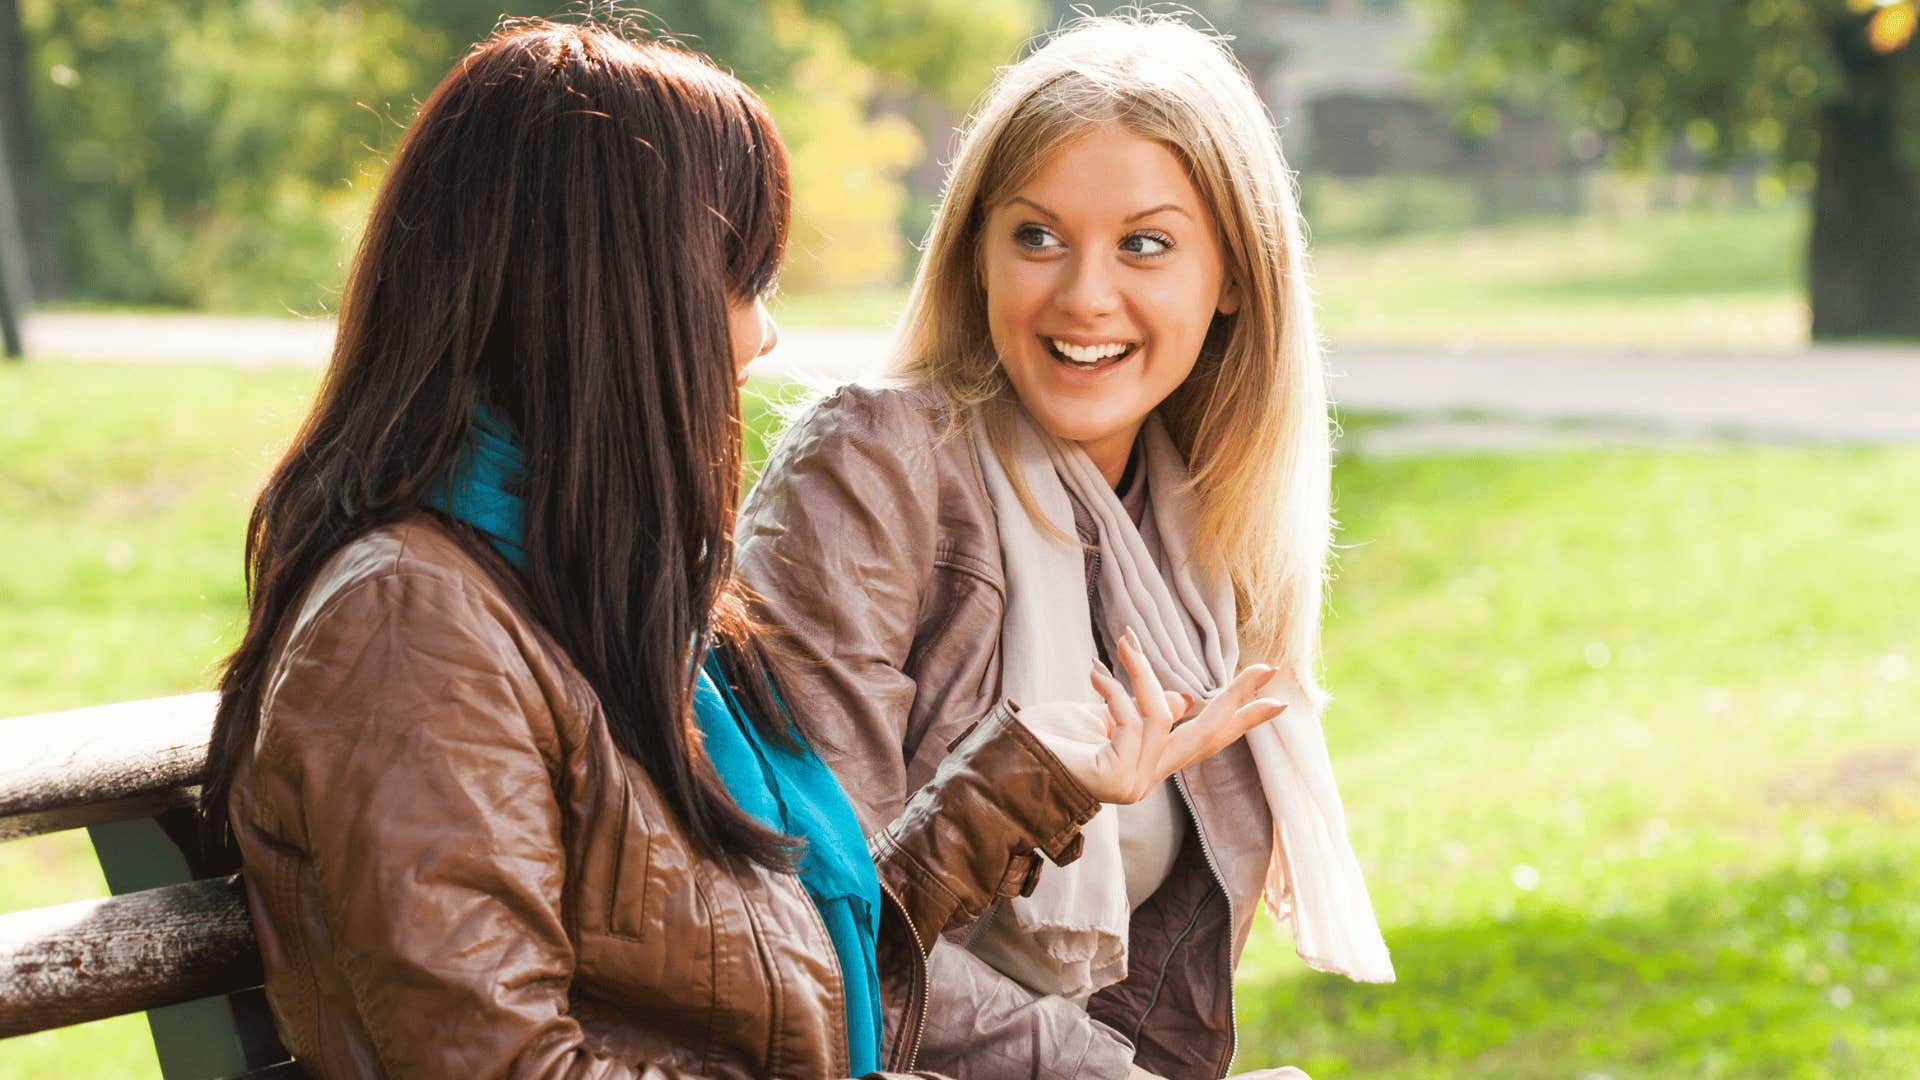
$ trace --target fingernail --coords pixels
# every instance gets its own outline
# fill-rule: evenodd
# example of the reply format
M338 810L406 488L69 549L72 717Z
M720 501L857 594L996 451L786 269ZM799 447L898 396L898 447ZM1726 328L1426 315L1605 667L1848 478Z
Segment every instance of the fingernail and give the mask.
M1096 656L1093 661L1094 668L1097 672L1106 676L1113 679L1113 674L1106 664Z
M1128 625L1125 629L1125 635L1131 645L1140 650L1144 651L1139 638L1132 626Z

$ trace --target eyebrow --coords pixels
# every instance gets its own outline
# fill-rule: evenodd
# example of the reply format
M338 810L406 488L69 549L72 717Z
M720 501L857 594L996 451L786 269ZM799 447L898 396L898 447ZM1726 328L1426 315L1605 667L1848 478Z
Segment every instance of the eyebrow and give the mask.
M1136 212L1124 220L1130 223L1163 212L1175 212L1191 218L1192 214L1184 207L1169 202ZM1050 221L1059 222L1058 215L1034 201L1023 196L1015 196L1008 200L1009 204L1022 203Z
M1009 200L1009 204L1014 203L1023 203L1047 219L1057 222L1059 217L1051 211L1030 199L1023 196L1015 196Z
M1130 215L1126 220L1130 222L1151 216L1158 213L1170 211L1179 213L1185 216L1192 217L1188 210L1176 204L1166 203Z

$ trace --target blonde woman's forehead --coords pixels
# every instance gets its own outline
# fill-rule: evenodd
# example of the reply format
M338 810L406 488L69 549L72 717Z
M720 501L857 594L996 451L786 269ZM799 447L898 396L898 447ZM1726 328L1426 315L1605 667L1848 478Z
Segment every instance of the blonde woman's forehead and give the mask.
M974 164L987 183L979 195L996 202L1029 179L1041 161L1091 132L1115 126L1168 147L1204 187L1237 187L1247 178L1238 174L1240 165L1278 155L1278 139L1264 106L1244 76L1205 39L1199 39L1215 60L1209 73L1191 67L1148 74L1137 70L1124 77L1079 66L1057 66L1039 53L1022 63L1038 65L1042 70L1010 73L967 133L975 151Z
M1211 216L1182 159L1163 142L1141 136L1115 122L1096 126L1053 149L1028 178L991 209L996 210L1018 206L1043 218L1072 223L1084 220L1126 224L1167 216L1187 218L1197 224L1211 223Z

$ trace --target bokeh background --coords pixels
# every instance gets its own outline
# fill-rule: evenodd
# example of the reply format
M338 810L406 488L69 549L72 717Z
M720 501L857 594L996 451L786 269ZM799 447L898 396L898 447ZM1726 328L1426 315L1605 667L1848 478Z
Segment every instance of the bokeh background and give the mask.
M1354 835L1401 977L1397 986L1364 988L1304 971L1282 930L1262 918L1238 983L1242 1067L1297 1063L1317 1077L1920 1077L1920 263L1920 49L1910 0L1239 0L1200 4L1267 96L1300 182L1343 428L1335 474L1342 547L1327 628L1328 728ZM0 717L200 689L240 626L243 516L314 389L345 264L384 160L420 95L502 12L476 0L327 3L316 0L0 0L0 336L27 356L0 369ZM649 18L717 57L765 93L793 151L799 227L777 310L787 337L750 392L755 446L806 375L845 375L877 364L940 186L955 127L993 72L1072 11L1040 0L691 0L653 3ZM0 1078L160 1075L139 1016L0 1043ZM64 834L0 846L0 913L106 893L84 835Z

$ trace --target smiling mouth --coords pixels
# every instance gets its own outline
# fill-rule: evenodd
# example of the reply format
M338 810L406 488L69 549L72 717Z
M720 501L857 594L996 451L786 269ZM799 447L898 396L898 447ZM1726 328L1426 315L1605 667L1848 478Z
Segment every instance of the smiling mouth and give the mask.
M1082 346L1042 336L1040 340L1051 356L1058 362L1074 370L1093 371L1113 366L1125 361L1137 352L1140 346L1140 342L1114 342L1091 346Z

